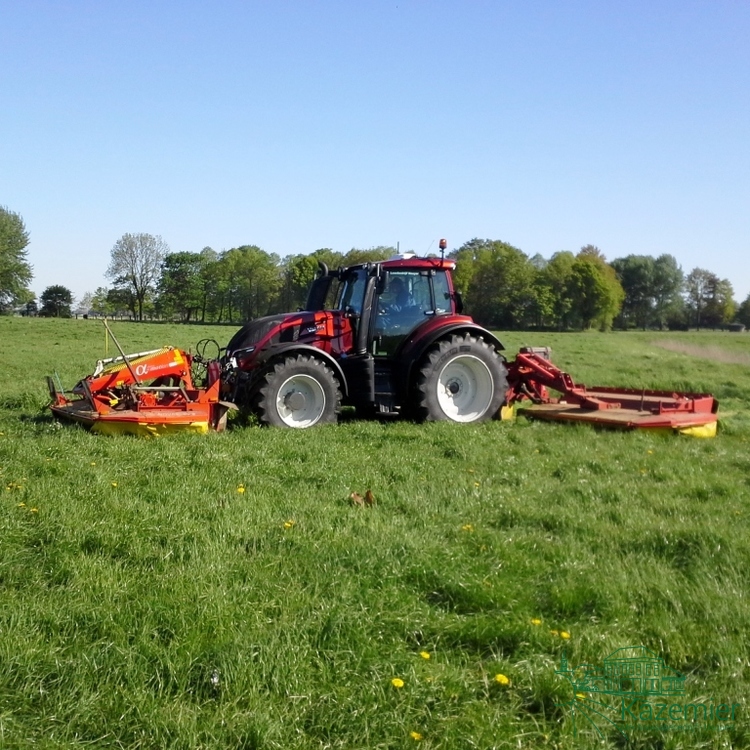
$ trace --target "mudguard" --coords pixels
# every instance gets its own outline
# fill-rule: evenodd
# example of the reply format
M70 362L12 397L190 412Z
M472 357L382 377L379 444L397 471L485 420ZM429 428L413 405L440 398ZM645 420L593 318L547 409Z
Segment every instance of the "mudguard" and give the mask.
M432 319L433 326L422 326L406 339L394 356L394 360L403 362L406 384L411 383L415 363L420 361L425 352L438 341L452 335L470 334L483 339L499 351L503 351L505 348L498 338L486 329L478 325L468 316L448 316L451 318L435 326L441 318Z

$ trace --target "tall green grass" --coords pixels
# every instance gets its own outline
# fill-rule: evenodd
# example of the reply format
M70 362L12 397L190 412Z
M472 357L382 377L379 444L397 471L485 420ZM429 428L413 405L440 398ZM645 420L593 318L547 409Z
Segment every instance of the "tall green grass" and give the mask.
M585 384L676 388L713 392L722 400L720 435L711 441L518 421L471 426L353 421L307 431L237 428L203 437L182 435L156 440L99 437L53 422L46 413L44 375L56 369L67 386L91 370L104 345L103 329L93 321L0 320L0 748L539 748L621 747L619 737L570 724L567 683L554 674L564 648L571 663L598 662L620 646L646 645L684 675L689 696L741 705L736 726L722 733L640 732L631 737L631 747L747 747L750 674L749 494L750 374L742 361L750 339L738 334L585 334L499 335L511 353L520 345L552 345L554 360ZM186 347L206 334L226 343L231 329L121 324L114 329L128 352L170 343ZM351 507L348 495L370 489L376 497L374 508ZM692 347L689 354L659 348L666 339Z

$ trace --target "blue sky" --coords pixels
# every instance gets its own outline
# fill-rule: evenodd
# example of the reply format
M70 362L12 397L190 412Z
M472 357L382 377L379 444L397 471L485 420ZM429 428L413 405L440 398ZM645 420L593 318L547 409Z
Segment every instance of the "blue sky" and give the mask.
M452 249L474 237L505 240L532 256L596 244L610 260L630 254L674 254L686 273L698 265L732 281L738 301L750 294L750 3L737 1L564 2L395 1L143 2L0 0L0 203L21 214L30 233L29 259L34 268L34 291L59 282L79 296L104 284L111 246L127 231L161 235L174 252L255 244L283 256L328 247L341 251L390 243L424 254L446 236Z

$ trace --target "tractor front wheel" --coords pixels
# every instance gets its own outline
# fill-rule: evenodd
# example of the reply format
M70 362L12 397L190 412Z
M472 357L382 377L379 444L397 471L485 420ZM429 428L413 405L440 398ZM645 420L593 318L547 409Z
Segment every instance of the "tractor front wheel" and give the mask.
M340 410L341 394L338 381L329 367L319 359L305 355L289 356L268 368L262 377L251 399L252 408L262 423L272 426L283 427L306 428L314 425L336 422Z
M483 340L469 335L456 335L441 342L430 351L422 362L417 379L417 394L418 416L425 421L442 421L447 420L465 423L483 421L497 416L507 389L507 374L503 361L496 351Z

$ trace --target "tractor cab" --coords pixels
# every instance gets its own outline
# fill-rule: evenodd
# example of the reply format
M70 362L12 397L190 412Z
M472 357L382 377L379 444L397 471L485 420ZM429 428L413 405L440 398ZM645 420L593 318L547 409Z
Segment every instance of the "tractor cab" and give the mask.
M381 263L370 263L330 272L323 266L319 277L312 286L306 310L332 309L338 311L351 321L355 334L355 354L382 357L393 356L410 333L431 318L439 315L460 312L460 301L452 286L450 272L455 266L455 261L433 258L426 259L409 256L400 256Z
M370 351L375 356L393 356L410 332L432 317L453 312L453 295L445 269L381 266L376 288L375 302L370 324Z

